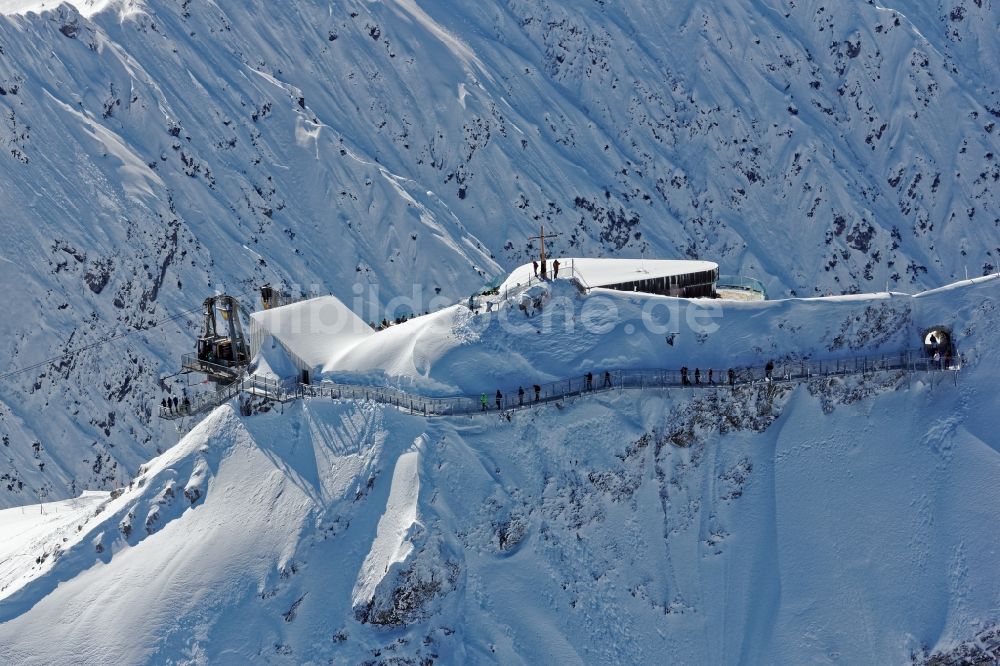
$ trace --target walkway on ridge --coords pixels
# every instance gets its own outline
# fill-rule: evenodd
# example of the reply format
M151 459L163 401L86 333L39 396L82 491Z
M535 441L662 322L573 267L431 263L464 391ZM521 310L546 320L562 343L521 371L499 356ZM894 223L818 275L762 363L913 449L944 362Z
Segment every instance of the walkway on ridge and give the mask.
M160 407L159 417L174 420L201 415L241 395L282 403L307 397L370 401L391 406L422 416L453 416L529 408L571 397L616 390L672 389L711 390L729 388L727 372L721 369L709 384L707 368L702 374L700 383L695 383L693 368L688 374L688 383L684 382L680 370L656 369L599 369L593 373L589 387L586 374L541 384L536 398L533 383L521 384L525 391L522 402L517 393L519 387L501 387L500 405L496 401L496 388L486 391L487 403L484 411L480 396L430 397L390 387L324 382L317 384L291 384L247 376L214 392L197 395L186 409L182 404L178 410ZM778 384L801 383L815 378L860 375L892 370L903 373L958 371L960 365L945 367L920 350L892 354L870 355L822 361L780 361L774 365L770 381ZM766 366L743 367L736 372L733 387L766 381Z

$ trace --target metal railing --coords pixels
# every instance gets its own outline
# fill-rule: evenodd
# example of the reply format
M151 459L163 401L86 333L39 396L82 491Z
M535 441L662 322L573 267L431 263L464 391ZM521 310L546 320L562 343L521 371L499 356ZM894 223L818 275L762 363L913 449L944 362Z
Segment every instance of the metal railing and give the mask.
M178 406L160 407L159 416L164 419L173 420L204 414L243 393L254 396L265 397L271 400L284 402L295 397L294 389L295 385L265 378L244 376L229 384L222 387L215 391L198 394L184 402L178 402Z
M552 277L553 270L550 265L547 270L548 277L543 278L538 276L530 275L525 283L518 283L505 289L495 296L502 300L508 301L533 286L541 284L550 284L556 280L568 280L574 283L580 291L585 293L591 290L591 286L586 281L581 273L571 263L567 265L561 263L559 268L560 278Z
M427 416L448 416L527 408L576 396L615 390L675 389L714 390L763 382L782 384L803 382L815 378L870 374L875 372L894 371L905 373L957 370L959 366L945 366L943 361L935 361L921 350L887 354L873 354L826 360L786 359L775 362L769 373L766 365L733 368L733 378L730 384L729 368L712 368L710 378L708 368L689 368L685 379L680 369L600 369L588 378L586 374L536 385L531 383L498 387L478 396L431 397L408 392L393 387L325 382L318 384L298 384L253 377L245 377L217 391L196 396L189 406L181 404L177 410L160 408L160 417L166 419L180 419L205 413L241 394L282 402L309 397L368 401L388 405L416 414Z
M760 281L750 277L730 275L720 275L716 284L716 289L725 289L745 291L761 294L766 301L767 294L766 289Z
M238 365L225 362L221 363L205 361L199 358L197 353L190 353L182 356L182 362L181 366L183 371L204 373L209 372L216 375L231 375L234 379L239 377L242 373L247 364Z
M315 298L321 295L317 293L309 293L301 292L294 294L274 291L267 305L264 309L269 310L301 302Z

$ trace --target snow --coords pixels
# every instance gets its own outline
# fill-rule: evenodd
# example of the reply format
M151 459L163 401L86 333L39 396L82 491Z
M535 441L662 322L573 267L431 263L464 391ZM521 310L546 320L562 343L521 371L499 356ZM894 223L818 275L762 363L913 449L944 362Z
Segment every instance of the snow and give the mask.
M0 534L4 535L0 543L0 594L8 595L50 568L54 560L51 544L60 542L57 537L73 538L76 524L83 522L100 506L108 501L109 493L101 491L85 491L80 497L68 500L19 507L0 511ZM47 552L46 561L41 563L36 561L39 551Z
M939 297L945 294L968 287L970 285L980 285L1000 280L1000 272L988 275L970 279L953 283L919 293L915 296L919 298Z
M27 313L0 321L1 372L29 367L74 348L138 329L131 337L9 378L0 387L0 432L12 441L1 460L0 507L29 503L39 489L52 499L77 496L81 488L112 488L175 436L151 406L189 386L174 374L198 331L197 314L148 330L148 324L193 309L214 292L248 293L264 283L334 294L366 321L380 321L396 298L419 291L413 313L464 299L536 256L538 224L555 234L545 248L555 257L706 259L724 272L759 277L772 297L884 290L914 292L997 270L1000 132L995 127L997 3L964 3L962 18L914 2L782 7L737 2L668 4L650 0L609 4L523 0L511 3L373 2L349 10L319 0L228 2L15 3L6 0L0 18L0 128L4 249L0 272L10 312Z
M941 284L995 272L1000 249L997 3L792 3L518 0L333 3L310 0L55 3L0 0L0 118L4 317L0 324L0 372L31 367L0 384L0 507L0 571L1 663L541 663L907 663L935 649L947 650L997 626L998 487L996 279ZM307 330L270 330L324 369L322 379L386 383L435 395L474 394L611 367L723 367L910 349L927 323L950 327L965 358L959 374L818 381L789 390L611 392L512 414L424 420L370 404L310 398L243 419L225 406L182 437L154 414L165 390L198 389L173 375L198 331L197 305L214 292L249 294L264 283L331 294L353 312L343 332L323 321ZM538 224L553 232L551 256L709 259L727 273L759 277L775 302L700 303L595 290L585 297L564 280L531 288L543 311L522 313L514 302L475 316L459 302L532 259ZM412 293L417 318L376 334L360 328ZM280 377L300 362L266 341L260 370ZM53 363L44 360L129 330L139 332ZM124 487L117 499L80 491Z
M410 18L426 30L429 35L446 47L451 54L468 68L468 73L473 74L486 71L486 69L476 56L472 50L455 35L451 33L440 24L433 19L419 6L415 0L392 0L390 4L400 8Z
M434 655L443 662L570 663L671 661L685 663L906 663L922 646L948 648L995 622L995 563L1000 547L995 530L984 529L1000 509L1000 452L995 435L997 357L989 352L1000 328L993 281L978 281L905 301L915 318L950 322L971 360L958 375L874 376L773 391L766 383L737 394L667 390L599 394L512 415L426 420L374 405L313 398L245 419L223 406L165 454L149 463L121 497L75 500L106 503L97 518L79 505L57 524L53 509L0 512L3 534L15 533L20 559L5 563L4 580L21 581L0 594L0 660L16 665L83 659L101 662L193 661L358 662L382 653L417 660ZM818 299L735 305L723 321L755 333L757 344L768 347L790 332L811 342L836 321L851 322L868 307L903 300L895 295L855 299ZM480 360L495 354L496 339L486 336L443 343L479 349ZM70 537L45 571L33 573L34 558L68 533ZM531 357L539 371L554 372L553 360L544 354ZM29 627L65 627L61 641ZM694 434L686 448L670 442L687 431Z
M90 17L110 7L119 5L130 6L135 4L134 0L78 0L67 2L67 0L0 0L0 14L25 14L29 12L39 13L53 10L64 4L72 5L82 16Z
M395 464L386 507L379 521L375 538L362 566L352 597L352 602L355 607L369 603L374 597L377 584L389 574L390 568L406 561L414 548L408 537L416 529L420 529L417 512L419 491L420 442L416 442L412 450L400 455Z
M248 369L249 374L272 380L282 380L291 379L300 380L300 370L282 345L275 340L273 336L267 335L263 342L260 350Z
M161 178L128 147L122 138L107 128L94 123L88 118L61 101L49 95L51 103L69 114L75 116L84 131L90 134L99 145L104 154L109 154L120 161L121 165L117 171L118 180L126 196L133 198L156 197L153 187L163 188L164 184Z
M333 296L325 296L276 308L254 312L251 316L251 327L259 327L263 335L268 335L279 341L310 366L321 365L332 355L340 353L374 334L373 330L341 301Z

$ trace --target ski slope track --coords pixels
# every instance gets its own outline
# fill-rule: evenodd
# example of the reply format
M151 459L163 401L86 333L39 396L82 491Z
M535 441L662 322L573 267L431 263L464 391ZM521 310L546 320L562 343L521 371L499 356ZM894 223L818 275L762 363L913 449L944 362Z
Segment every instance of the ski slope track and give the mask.
M910 375L893 371L813 379L799 384L759 381L734 387L599 392L508 413L426 419L369 401L310 397L239 416L231 404L218 407L177 444L140 468L119 494L89 493L77 499L0 511L0 642L2 663L542 663L911 663L998 647L996 562L1000 541L991 526L1000 507L1000 444L996 437L997 391L998 275L912 296L881 294L724 305L717 330L701 339L681 334L672 346L660 341L659 358L719 364L770 357L783 347L789 358L833 358L858 351L887 352L920 335L927 321L961 333L962 370ZM521 356L540 374L650 358L649 343L630 348L625 330L649 302L697 307L694 301L622 293L620 325L590 338L574 329L601 290L586 294L558 281L546 306L560 325L544 334L561 352L554 357L533 332L512 335L496 326L503 312L466 314L444 310L373 335L386 337L378 356L363 341L333 361L329 376L364 373L363 364L421 352L430 364L411 382L417 388L462 386L467 362L492 379L506 367L507 380L527 372L503 345L518 337ZM744 339L758 346L738 356L728 343ZM279 353L272 348L268 368L281 367Z

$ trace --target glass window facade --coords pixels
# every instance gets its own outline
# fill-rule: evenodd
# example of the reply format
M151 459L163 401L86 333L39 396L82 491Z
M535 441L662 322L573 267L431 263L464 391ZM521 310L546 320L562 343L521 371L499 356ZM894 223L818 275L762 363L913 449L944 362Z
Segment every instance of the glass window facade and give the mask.
M715 286L719 278L719 269L652 278L607 285L603 285L604 288L626 291L639 291L656 294L688 298L716 298Z

